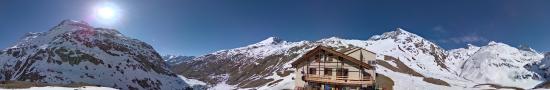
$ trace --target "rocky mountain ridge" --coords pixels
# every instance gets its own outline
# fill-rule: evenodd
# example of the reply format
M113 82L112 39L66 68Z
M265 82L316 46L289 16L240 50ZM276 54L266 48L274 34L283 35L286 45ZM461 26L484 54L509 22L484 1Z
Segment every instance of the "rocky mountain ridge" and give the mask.
M321 45L341 50L351 47L361 47L379 54L379 62L377 72L392 79L394 84L393 89L431 89L435 88L446 89L487 88L503 88L498 86L504 86L528 89L533 88L546 80L543 72L540 68L534 69L524 68L524 65L539 62L539 64L531 64L534 66L540 67L543 55L530 48L525 49L513 47L502 43L492 42L485 46L479 46L469 45L465 48L453 49L447 51L436 44L413 33L412 33L399 28L394 31L384 33L380 35L373 36L367 40L353 40L334 37L313 41L288 42L274 37L270 37L260 42L246 46L233 49L222 50L209 54L198 57L192 60L184 61L171 69L186 77L204 81L209 84L211 88L222 86L236 88L269 89L294 89L293 85L294 69L289 64L308 50L317 45ZM506 75L503 77L493 77L502 74ZM490 71L495 73L481 73Z
M95 28L82 21L70 20L65 20L47 32L31 33L27 34L15 45L0 52L0 73L1 71L0 80L5 81L21 81L36 82L52 84L61 84L84 83L91 85L95 85L109 87L126 90L149 89L162 89L175 90L188 89L188 85L169 69L160 56L149 44L125 36L116 30L103 28Z

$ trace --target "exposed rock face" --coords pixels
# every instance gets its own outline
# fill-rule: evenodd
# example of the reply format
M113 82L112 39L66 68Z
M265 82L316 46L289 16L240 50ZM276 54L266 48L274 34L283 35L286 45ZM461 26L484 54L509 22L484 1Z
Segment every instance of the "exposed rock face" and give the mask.
M412 88L417 89L470 89L489 84L492 85L500 85L503 87L511 87L527 89L532 88L536 85L543 82L546 77L550 75L545 61L550 61L550 59L546 59L541 62L542 56L534 50L527 47L520 47L520 49L501 43L492 42L485 46L479 46L469 45L465 48L454 49L447 51L436 44L415 34L409 32L398 28L397 30L373 36L367 40L352 40L333 37L312 42L308 41L292 42L288 42L277 38L271 37L260 42L243 47L220 51L198 57L192 60L188 60L181 63L172 68L177 73L187 77L204 81L212 87L229 85L235 88L248 88L264 90L277 89L294 89L293 85L294 69L290 67L290 63L294 61L298 57L315 46L321 45L333 48L338 50L344 50L350 47L360 47L392 59L387 59L381 57L377 57L378 65L376 65L378 74L388 77L392 84L391 88L399 90ZM503 76L501 77L490 77L492 76Z
M162 57L166 64L168 64L170 66L176 65L182 63L183 61L192 60L197 57L193 56L186 56L170 55L165 55L163 56Z
M460 76L472 81L480 83L498 83L502 85L508 86L512 86L517 84L517 82L527 83L534 84L528 88L530 88L539 83L544 79L536 73L530 71L523 66L526 64L541 60L543 57L542 55L536 52L530 50L526 51L521 49L518 49L502 43L490 42L487 46L483 46L467 59L465 60L463 65L461 66L462 70L460 73ZM525 86L521 88L526 88Z
M302 54L311 49L317 45L321 45L333 48L338 50L344 50L351 47L359 47L366 48L370 46L376 46L379 44L389 40L393 45L386 45L393 47L384 48L378 51L386 53L385 49L400 49L396 52L404 52L422 56L429 56L436 62L432 64L439 66L432 68L435 70L448 71L444 63L445 61L446 55L445 51L436 45L416 35L401 29L379 35L378 35L368 40L350 40L334 37L328 38L313 42L308 41L292 42L288 42L275 37L270 37L260 42L243 47L228 50L224 50L198 57L193 60L185 61L173 67L174 71L187 77L202 80L214 86L221 83L232 85L239 88L253 88L276 87L281 86L286 83L292 83L291 80L286 80L293 76L293 70L289 64ZM292 86L286 86L286 89L292 89Z
M156 89L179 90L188 88L186 83L169 70L158 53L148 44L132 38L126 37L117 31L112 29L98 28L93 28L83 21L65 20L47 32L35 33L30 33L26 35L14 46L3 50L0 54L0 71L3 75L0 75L0 80L5 80L26 81L57 84L84 83L110 87L127 90L130 89Z
M438 67L442 69L448 70L448 68L445 64L447 56L447 54L445 50L434 43L427 40L417 35L404 30L400 28L397 28L397 31L387 32L381 35L377 35L370 38L369 41L370 41L374 44L379 43L377 44L387 43L386 40L393 40L392 44L387 46L388 47L393 46L397 46L395 48L401 51L402 52L407 53L411 55L430 55L426 57L432 58L434 59ZM409 58L412 59L424 59L422 58ZM374 48L381 48L379 47L371 47ZM386 52L390 52L392 51L388 51ZM412 57L416 57L418 56L414 56Z
M174 66L172 70L189 78L198 79L212 85L219 84L224 84L233 85L240 88L252 88L265 85L276 80L272 78L265 78L275 74L274 72L286 72L287 76L289 73L289 67L285 67L286 63L291 61L307 48L311 48L313 46L306 42L289 43L273 37L271 37L258 43L236 49L224 50L198 57L193 60L184 61L180 64Z

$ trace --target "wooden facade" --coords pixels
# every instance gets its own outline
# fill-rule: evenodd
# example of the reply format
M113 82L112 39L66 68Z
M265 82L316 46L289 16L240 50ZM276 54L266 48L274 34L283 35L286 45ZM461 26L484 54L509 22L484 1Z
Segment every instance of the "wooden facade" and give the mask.
M374 68L370 65L375 59L376 55L371 52L361 48L352 48L344 50L340 52L334 50L330 48L322 46L317 46L317 47L309 51L297 60L291 64L296 68L296 74L295 78L296 86L296 90L359 90L369 88L367 87L373 88L375 80L375 75Z

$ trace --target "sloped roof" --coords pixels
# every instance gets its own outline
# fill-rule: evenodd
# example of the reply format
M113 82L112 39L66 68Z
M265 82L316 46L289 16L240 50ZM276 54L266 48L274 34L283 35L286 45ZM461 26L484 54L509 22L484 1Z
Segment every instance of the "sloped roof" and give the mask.
M350 48L343 51L339 51L342 53L346 55L348 55L357 51L361 51L362 50L372 53L375 53L371 51L360 47L359 47L354 46Z
M341 57L345 60L349 61L353 63L361 66L368 69L372 69L373 67L364 62L363 62L352 57L344 54L340 52L334 50L327 47L325 47L320 45L309 51L301 57L295 61L291 63L292 67L297 67L300 63L307 62L307 58L315 55L315 53L316 53L323 50L334 55Z

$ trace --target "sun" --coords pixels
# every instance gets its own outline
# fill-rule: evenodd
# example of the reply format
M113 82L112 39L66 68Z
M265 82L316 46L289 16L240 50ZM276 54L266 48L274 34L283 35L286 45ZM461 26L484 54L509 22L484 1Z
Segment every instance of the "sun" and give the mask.
M121 17L121 10L118 6L111 2L102 2L104 3L99 3L95 6L93 15L94 17L94 21L101 23L99 24L108 25L112 25L118 21Z
M113 19L116 13L112 7L101 7L97 9L96 12L99 18L106 19Z

